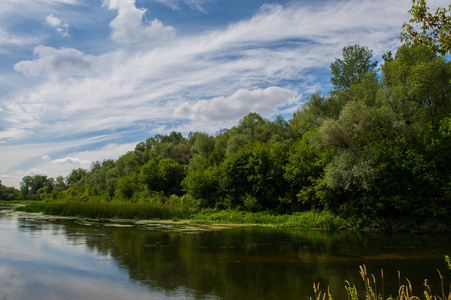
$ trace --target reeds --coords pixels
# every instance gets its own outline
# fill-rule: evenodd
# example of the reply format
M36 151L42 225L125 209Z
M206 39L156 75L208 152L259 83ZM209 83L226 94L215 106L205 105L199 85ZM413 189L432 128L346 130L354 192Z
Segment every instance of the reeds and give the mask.
M398 283L399 285L398 294L394 297L390 295L387 299L384 295L384 274L382 269L381 272L381 293L378 292L378 285L376 281L376 277L372 274L368 274L366 266L363 265L359 267L359 272L364 284L364 290L359 291L357 287L348 281L345 281L345 287L348 299L349 300L358 300L362 299L369 300L418 300L423 299L418 296L414 295L411 283L409 279L405 278L405 284L402 284L401 274L398 270ZM437 270L441 283L441 289L439 294L434 294L426 278L423 285L425 289L423 295L425 300L451 300L451 283L447 295L445 291L444 277L439 270ZM328 299L333 299L329 289L325 292L320 291L319 284L314 284L314 298L310 297L310 300L325 300L327 295ZM451 269L451 260L449 256L445 256L445 260L450 271Z
M177 207L156 203L116 203L94 202L82 202L68 201L66 202L53 202L49 203L41 202L34 202L18 209L19 210L29 212L41 212L50 215L73 216L97 219L109 219L113 218L124 219L180 219L189 218L190 214L189 208L185 207Z
M313 211L298 213L281 215L268 212L250 212L235 210L222 210L216 211L212 209L206 209L192 215L192 218L197 220L221 223L248 224L252 224L271 225L279 227L294 228L311 229L315 228L322 229L338 229L339 227L347 225L346 221L326 211L319 212Z
M171 219L175 220L186 219L219 223L246 224L250 224L269 225L279 227L310 229L314 228L321 229L337 229L348 224L345 220L336 216L329 212L325 211L320 212L312 211L290 214L281 215L269 212L256 212L254 213L236 210L224 210L216 211L212 209L208 209L200 211L193 209L191 203L182 197L171 196L166 198L153 197L152 201L135 203L127 202L106 202L102 201L96 202L70 201L42 202L30 202L25 206L18 209L19 210L29 212L41 212L48 215L53 215L70 216L103 219L113 218L128 219Z
M333 298L330 292L329 286L326 293L325 291L324 294L320 289L320 283L316 283L318 284L313 284L314 294L315 292L315 296L314 298L310 297L310 300L333 300Z

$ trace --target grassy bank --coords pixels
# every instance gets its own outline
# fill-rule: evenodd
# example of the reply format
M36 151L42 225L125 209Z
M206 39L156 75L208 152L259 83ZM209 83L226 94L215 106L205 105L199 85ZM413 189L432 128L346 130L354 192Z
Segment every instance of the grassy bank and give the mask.
M250 212L238 210L218 210L210 209L196 210L186 203L176 201L135 203L123 202L91 202L69 201L49 202L33 201L16 209L28 212L40 212L45 214L97 219L109 219L114 218L136 220L149 220L153 219L170 220L190 220L200 222L231 224L252 224L291 228L312 229L352 229L374 231L399 231L422 232L449 232L450 225L442 223L427 223L417 224L408 219L398 219L394 220L384 219L379 220L357 219L344 219L328 211L309 211L290 214L279 214L267 211L259 212Z
M166 220L171 219L185 219L190 217L190 209L181 207L172 207L157 203L113 203L91 202L80 202L68 201L66 202L53 202L49 203L41 202L32 202L22 207L16 209L20 211L31 212L40 212L44 214L50 215L71 216L98 219L108 219L112 218L125 219L162 219Z
M215 211L210 209L196 213L191 216L192 219L217 223L253 224L269 225L293 228L311 229L315 228L322 229L337 229L343 226L347 226L347 222L344 220L326 211L318 212L314 211L310 211L299 213L279 215L266 212L258 212L254 213L234 210Z
M72 216L77 217L97 219L108 219L112 218L136 220L158 219L165 220L190 220L198 222L234 224L254 224L293 228L311 229L315 228L320 229L337 229L343 226L349 226L346 221L328 212L319 212L313 211L291 214L279 215L266 212L258 212L254 213L235 210L228 210L216 211L212 209L197 211L186 206L169 205L158 203L120 203L98 202L83 202L67 201L65 202L30 202L26 205L16 209L20 211L31 212L38 212L49 215Z

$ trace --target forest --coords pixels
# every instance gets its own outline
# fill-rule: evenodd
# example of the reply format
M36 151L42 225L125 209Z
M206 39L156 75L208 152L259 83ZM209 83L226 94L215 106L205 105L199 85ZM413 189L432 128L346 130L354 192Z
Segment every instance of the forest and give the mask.
M135 149L114 160L96 161L89 170L76 168L66 177L49 178L43 175L24 176L19 191L1 186L0 192L3 199L25 198L49 202L74 200L82 202L181 203L199 211L206 209L258 212L265 211L274 214L289 214L305 211L327 211L342 217L383 224L395 220L411 219L420 224L451 227L451 63L427 45L405 43L394 54L387 52L380 63L373 59L373 51L364 46L356 45L343 48L343 56L330 64L332 89L329 93L313 93L288 121L280 116L271 121L254 112L246 115L235 126L212 135L202 132L191 132L186 136L174 131L167 135L157 134L136 145Z

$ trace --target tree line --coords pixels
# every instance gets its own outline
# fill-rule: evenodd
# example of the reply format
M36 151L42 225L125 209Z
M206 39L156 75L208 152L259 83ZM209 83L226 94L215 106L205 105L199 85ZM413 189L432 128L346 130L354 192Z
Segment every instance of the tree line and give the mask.
M394 55L388 51L380 64L373 60L373 52L365 46L355 45L343 48L343 57L331 63L331 82L334 87L329 93L315 93L299 108L289 121L279 116L273 122L255 113L248 114L235 126L212 135L202 132L191 132L185 137L177 131L166 135L158 134L136 145L135 149L114 160L95 162L90 169L75 169L66 177L50 178L40 175L23 177L20 189L24 198L58 200L146 202L169 197L180 197L199 208L238 209L253 211L269 210L279 213L288 213L313 209L328 210L347 217L372 217L395 218L412 217L419 221L434 220L449 221L451 190L451 64L428 46L404 44Z

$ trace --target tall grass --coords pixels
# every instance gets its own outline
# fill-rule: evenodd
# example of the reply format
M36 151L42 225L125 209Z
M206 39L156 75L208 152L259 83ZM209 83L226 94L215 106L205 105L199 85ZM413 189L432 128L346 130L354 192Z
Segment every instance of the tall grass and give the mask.
M208 209L196 212L188 203L168 199L167 201L163 202L158 201L143 203L109 202L88 202L72 201L50 202L30 202L25 206L17 208L17 210L29 212L40 212L49 215L56 215L103 219L117 218L122 219L170 219L174 220L187 219L217 223L244 224L253 224L292 228L313 229L313 228L324 229L335 229L348 224L345 220L325 211L321 212L311 211L299 213L282 215L273 214L269 212L260 212L254 213L235 210L228 210L216 211L212 209Z
M273 214L269 212L255 212L257 213L234 210L225 210L217 211L210 209L206 209L192 215L192 219L220 223L249 224L254 224L269 225L292 228L313 229L313 228L324 229L335 229L348 225L346 221L326 211L319 212L313 211L283 215Z
M69 201L65 202L52 202L48 203L42 202L33 202L23 207L19 207L17 210L29 212L41 212L50 215L73 216L100 219L108 219L112 218L127 219L178 219L189 218L190 214L189 208L185 207L174 207L158 203L116 203L94 202L82 202Z

